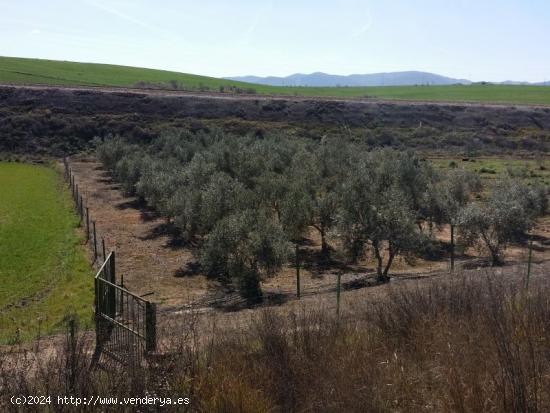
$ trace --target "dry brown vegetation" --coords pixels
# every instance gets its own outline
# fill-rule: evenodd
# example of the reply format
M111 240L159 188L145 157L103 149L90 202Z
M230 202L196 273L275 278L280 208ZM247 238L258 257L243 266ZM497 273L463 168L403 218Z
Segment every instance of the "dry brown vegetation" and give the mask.
M524 287L524 275L518 272L514 275L477 274L472 276L462 274L443 279L391 286L375 299L356 301L352 312L344 312L339 319L322 306L294 310L284 314L271 310L259 311L237 327L215 326L197 328L196 317L189 315L186 323L173 328L171 340L163 342L165 354L150 361L149 366L123 374L118 370L89 370L85 341L79 338L71 347L68 341L56 355L25 364L20 356L18 370L10 370L6 354L0 362L0 400L5 403L8 395L67 394L82 396L141 396L145 394L192 398L190 407L163 411L235 412L384 412L438 411L442 412L541 412L550 410L550 329L550 284L545 276L538 275L532 279L528 292ZM81 411L81 408L52 406L54 411ZM118 405L116 409L103 406L104 411L124 411Z

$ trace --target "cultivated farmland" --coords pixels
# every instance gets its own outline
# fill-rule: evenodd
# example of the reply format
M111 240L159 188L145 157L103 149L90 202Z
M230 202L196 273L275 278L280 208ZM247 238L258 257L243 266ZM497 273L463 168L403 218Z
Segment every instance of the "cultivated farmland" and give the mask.
M308 97L329 97L349 99L359 99L372 98L397 100L459 102L477 102L550 105L550 88L537 86L496 85L484 84L437 86L346 87L279 87L260 85L189 74L150 69L113 65L4 57L0 57L0 83L7 84L65 86L83 86L133 88L147 88L196 92L215 92Z
M35 338L40 334L50 334L63 328L62 320L68 314L72 313L80 317L82 323L86 326L90 325L93 299L93 285L90 267L76 229L78 221L72 210L70 199L57 171L51 167L1 162L0 167L0 186L2 193L0 200L0 343L14 343Z

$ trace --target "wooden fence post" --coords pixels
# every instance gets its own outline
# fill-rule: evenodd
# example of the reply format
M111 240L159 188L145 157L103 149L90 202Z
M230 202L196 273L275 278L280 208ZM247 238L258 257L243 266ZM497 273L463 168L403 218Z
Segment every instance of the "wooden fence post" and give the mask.
M453 272L454 272L455 257L455 250L454 231L454 225L452 225L450 226L451 236L451 246L450 267L450 271Z
M68 392L73 392L75 385L77 371L76 360L77 343L76 332L75 320L72 316L68 321L67 342L67 348L68 358L66 364L66 384Z
M95 302L95 319L96 329L95 327L96 333L96 347L100 347L103 345L102 338L103 337L102 332L102 326L100 314L101 310L100 305L100 301L99 280L96 278L94 278Z
M299 300L301 296L300 275L300 271L299 252L299 247L297 242L296 245L295 255L296 263L296 281L297 293L297 297Z
M337 286L336 290L337 294L337 305L336 309L337 315L339 318L340 312L340 303L341 285L341 273L342 272L338 271L337 276Z
M530 239L529 242L528 246L529 250L528 256L527 271L525 284L525 288L528 289L529 285L530 276L531 276L532 256L532 239Z
M121 290L120 293L120 312L119 310L120 315L123 315L124 311L124 291ZM123 288L124 288L124 278L122 273L120 276L121 281L120 283L120 287Z
M80 195L79 200L79 211L81 222L82 223L84 216L83 216L84 214L83 199L82 195Z
M108 314L113 320L116 316L116 288L112 285L116 285L116 266L115 251L112 251L110 255L109 266L109 277L108 281L112 284L107 286L108 290L108 303L109 301L108 307L109 309Z
M90 208L86 207L86 242L88 243L90 239L90 228L89 213L89 209Z
M94 262L96 262L97 258L97 240L96 225L95 221L92 221L93 230L94 248Z
M110 265L109 269L110 277L109 281L113 284L117 283L116 282L116 272L115 274L116 268L115 252L114 250L111 252Z
M146 352L152 352L156 350L156 304L146 301L146 322L145 326L146 346Z
M103 261L107 260L106 259L106 252L105 241L103 237L102 239L102 245Z

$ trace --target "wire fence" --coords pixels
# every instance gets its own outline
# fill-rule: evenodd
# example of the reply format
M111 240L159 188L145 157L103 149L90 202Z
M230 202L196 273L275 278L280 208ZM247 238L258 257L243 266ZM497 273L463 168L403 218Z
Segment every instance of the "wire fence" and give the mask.
M107 256L107 252L105 240L102 236L101 239L98 234L96 222L90 215L90 211L86 201L82 194L82 190L79 186L73 173L67 157L63 159L64 167L64 177L70 189L77 213L80 219L80 225L85 232L85 242L90 245L93 255L93 264L105 262Z
M107 254L105 239L99 237L96 222L90 214L90 209L77 182L67 158L63 158L64 177L70 189L77 213L80 219L80 225L85 233L85 242L90 246L93 257L92 265L99 265L99 270L94 280L95 290L96 348L93 358L93 364L97 363L102 354L106 354L116 361L133 366L141 364L143 356L156 350L156 305L127 290L122 276L117 284L115 264L115 250Z

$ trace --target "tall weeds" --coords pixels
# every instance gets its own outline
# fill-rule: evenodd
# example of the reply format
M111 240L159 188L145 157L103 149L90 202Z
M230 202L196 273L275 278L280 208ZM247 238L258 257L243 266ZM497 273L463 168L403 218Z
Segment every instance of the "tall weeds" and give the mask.
M10 412L9 396L46 394L59 395L144 396L191 397L191 405L161 409L165 411L233 412L511 412L542 412L550 410L550 284L543 278L535 278L527 294L519 280L500 278L487 274L476 278L461 276L411 285L397 284L375 303L356 303L353 313L345 312L338 319L322 308L307 308L288 313L271 310L260 311L240 328L216 328L200 331L200 323L190 322L164 343L167 351L151 360L148 367L122 373L121 368L91 370L88 364L89 356L81 336L71 339L52 356L26 363L12 355L4 355L0 367L0 400ZM82 411L81 407L49 406L52 411ZM103 411L122 411L121 406L111 407L102 406ZM25 411L46 411L39 407Z

